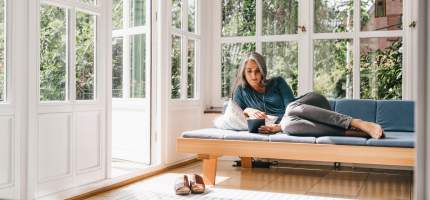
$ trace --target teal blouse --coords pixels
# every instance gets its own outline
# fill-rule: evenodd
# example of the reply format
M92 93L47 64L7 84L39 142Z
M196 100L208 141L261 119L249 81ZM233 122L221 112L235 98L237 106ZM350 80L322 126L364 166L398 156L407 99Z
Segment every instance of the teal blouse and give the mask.
M243 110L246 108L252 108L257 109L264 112L269 115L273 115L277 116L281 118L285 114L285 110L288 104L296 99L290 87L282 77L274 77L276 78L269 79L266 85L266 90L263 94L256 91L249 86L244 87L240 86L236 89L233 95L233 99Z

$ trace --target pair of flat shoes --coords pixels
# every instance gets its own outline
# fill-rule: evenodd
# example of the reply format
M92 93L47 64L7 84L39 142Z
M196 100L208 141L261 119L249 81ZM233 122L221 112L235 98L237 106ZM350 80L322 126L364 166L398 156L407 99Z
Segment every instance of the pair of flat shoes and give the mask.
M187 195L191 192L193 194L200 194L205 192L205 185L202 177L196 174L194 174L189 177L186 175L177 179L175 183L175 193L178 195Z

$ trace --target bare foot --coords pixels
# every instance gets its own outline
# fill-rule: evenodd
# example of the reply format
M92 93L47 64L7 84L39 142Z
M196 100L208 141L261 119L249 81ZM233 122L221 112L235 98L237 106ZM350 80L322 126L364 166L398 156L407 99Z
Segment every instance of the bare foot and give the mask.
M358 129L348 129L350 130L345 130L345 136L354 137L360 137L369 138L370 136L370 135L363 131Z
M359 129L363 131L373 138L378 139L383 138L384 136L383 130L381 126L378 124L358 119L353 119L351 122L351 126Z

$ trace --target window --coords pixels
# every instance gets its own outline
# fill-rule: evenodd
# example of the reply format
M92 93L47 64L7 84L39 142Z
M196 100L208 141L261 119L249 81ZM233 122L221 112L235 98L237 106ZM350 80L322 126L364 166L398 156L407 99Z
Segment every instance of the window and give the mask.
M39 84L40 92L40 101L57 101L80 100L95 100L96 96L96 82L95 78L96 70L96 16L76 9L70 9L43 3L40 7L40 70ZM73 41L69 34L70 30L74 30L75 37ZM70 59L70 52L74 52L73 63ZM74 90L74 96L71 97L70 89ZM76 82L71 85L69 81L70 79ZM74 20L70 16L75 16Z
M385 0L376 0L375 9L375 17L384 17L386 16L385 9L386 9L385 6Z
M294 94L298 95L300 87L302 93L311 90L319 92L330 98L403 99L403 74L404 74L402 49L405 44L405 32L402 25L403 7L403 0L312 0L310 5L293 0L249 0L245 1L233 0L220 0L221 4L220 30L221 40L220 48L221 80L220 89L222 98L227 98L231 96L233 81L240 63L244 58L244 54L250 51L256 51L262 53L266 60L269 77L280 76L284 78L293 90ZM375 10L382 4L385 17L378 17ZM313 11L310 20L306 12L299 13L299 11ZM354 6L360 6L360 11L355 10Z
M113 13L112 20L113 24L112 51L112 63L113 67L112 76L112 98L131 99L142 99L146 98L147 92L147 73L149 65L149 34L150 26L147 19L148 7L146 0L113 0Z
M197 55L200 41L199 24L199 5L197 0L171 0L172 25L171 50L171 66L170 70L171 80L170 82L171 86L170 99L194 99L198 98L196 76L199 64Z
M287 0L279 1L275 0L261 1L261 6L257 7L257 0L249 0L245 1L233 0L222 0L221 35L221 98L229 98L233 89L233 82L235 78L240 64L246 54L251 51L256 51L262 53L265 57L268 68L268 77L280 76L284 78L292 88L295 95L297 95L298 87L298 45L299 40L297 36L299 32L298 28L298 0ZM256 18L256 13L262 13L261 18ZM261 30L257 25L261 23Z
M6 19L6 0L0 0L0 103L6 101L7 95L6 96L7 90L7 71L6 56L7 58L6 51L6 24L7 26Z

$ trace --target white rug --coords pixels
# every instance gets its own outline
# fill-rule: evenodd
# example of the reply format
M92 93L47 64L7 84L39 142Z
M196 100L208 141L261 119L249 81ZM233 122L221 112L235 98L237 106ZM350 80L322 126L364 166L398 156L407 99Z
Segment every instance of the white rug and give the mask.
M315 196L307 195L302 195L281 193L263 192L244 190L229 189L217 188L212 188L207 190L207 192L203 194L192 194L184 196L176 195L172 192L148 190L142 190L138 192L136 190L132 190L124 191L119 194L112 196L108 196L93 198L91 200L153 200L347 200L342 198L324 197Z

